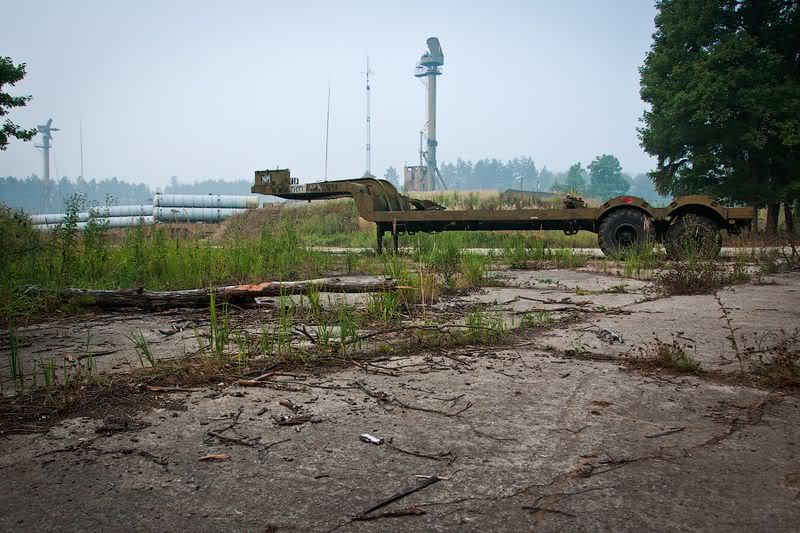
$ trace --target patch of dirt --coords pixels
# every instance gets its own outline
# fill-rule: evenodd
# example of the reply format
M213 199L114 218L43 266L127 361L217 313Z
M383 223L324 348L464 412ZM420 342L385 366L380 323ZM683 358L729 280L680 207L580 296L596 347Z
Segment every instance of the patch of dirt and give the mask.
M182 399L169 394L154 394L121 380L113 381L107 384L92 386L88 385L76 386L64 396L61 391L57 393L39 392L21 397L0 397L0 436L18 434L43 432L67 419L82 417L93 419L113 418L122 419L130 419L140 413L150 411L157 408L175 411L185 411L187 407Z

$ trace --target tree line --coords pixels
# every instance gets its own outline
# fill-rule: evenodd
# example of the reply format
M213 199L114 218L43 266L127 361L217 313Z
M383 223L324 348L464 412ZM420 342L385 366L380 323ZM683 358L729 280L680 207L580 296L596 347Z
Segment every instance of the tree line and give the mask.
M36 175L20 179L12 176L0 177L0 203L12 208L21 209L30 214L43 213L59 213L64 211L66 201L77 194L85 197L87 204L92 206L139 204L149 204L152 200L152 193L146 185L130 183L114 177L100 180L79 178L74 181L65 176L57 180L47 181Z

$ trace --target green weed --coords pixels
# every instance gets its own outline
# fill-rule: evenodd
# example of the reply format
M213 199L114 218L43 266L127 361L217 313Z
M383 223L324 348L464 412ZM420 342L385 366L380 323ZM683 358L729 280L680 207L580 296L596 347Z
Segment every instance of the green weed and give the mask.
M463 285L466 287L477 287L483 284L487 276L487 264L488 260L486 256L474 254L464 254L461 258L461 270Z
M151 367L156 366L156 359L151 350L148 342L144 336L143 332L140 330L138 331L132 331L125 336L133 345L139 359L141 367L145 368L145 362Z
M554 321L554 319L551 312L544 310L543 311L525 312L522 316L519 326L521 328L535 328Z
M8 320L8 333L9 351L8 360L9 372L16 392L21 393L25 387L25 373L24 362L21 356L19 339L16 333L13 320Z
M502 251L500 258L512 269L526 269L537 266L537 264L559 268L575 268L585 266L588 262L588 257L574 252L569 248L550 248L543 240L536 238L528 238L515 241L508 244Z
M360 348L361 344L361 340L358 334L359 325L358 318L353 309L348 306L344 305L340 307L338 315L339 337L339 351L344 356L351 348Z
M221 307L221 313L218 313L216 302L215 292L213 288L210 291L210 308L209 343L212 352L219 358L223 358L229 341L231 332L229 323L230 317L230 305L225 301Z
M309 310L312 317L319 317L322 311L320 297L320 293L319 288L315 285L310 285L307 289L306 296L308 300L309 304Z
M646 349L640 349L640 357L638 363L646 368L654 367L659 368L666 368L686 373L698 373L702 372L701 363L696 360L693 356L687 353L685 347L679 342L677 337L674 335L672 342L668 343L662 341L656 337L653 345Z
M648 242L643 244L634 246L616 251L611 255L609 259L623 262L623 276L628 277L639 278L644 271L649 271L657 268L664 259L664 255L655 251L653 244Z
M508 329L503 318L501 313L497 312L493 313L484 311L479 308L467 313L465 321L467 339L472 342L481 343L486 343L490 341L496 341L508 333Z
M721 288L731 284L749 279L749 274L745 271L727 271L724 266L719 266L711 259L696 259L692 260L674 262L671 269L659 272L654 279L661 292L667 295L710 294L714 293Z

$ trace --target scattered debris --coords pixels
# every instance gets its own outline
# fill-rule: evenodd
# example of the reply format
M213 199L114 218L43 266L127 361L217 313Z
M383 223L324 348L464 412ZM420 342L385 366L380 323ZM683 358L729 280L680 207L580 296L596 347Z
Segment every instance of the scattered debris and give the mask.
M281 400L280 399L279 404L293 411L298 411L302 409L301 405L294 404L291 400Z
M300 425L312 421L312 414L306 414L304 415L295 416L291 417L286 415L272 417L276 422L279 426L291 426Z
M210 291L214 291L218 302L254 302L256 297L277 296L284 294L305 294L310 291L345 293L383 292L394 290L398 285L396 281L379 277L366 277L340 278L333 277L296 281L271 281L258 284L223 286L207 288L165 291L152 291L141 288L106 290L99 290L76 288L65 288L58 290L42 287L28 287L27 292L37 295L55 295L62 299L82 298L90 300L94 306L105 308L171 309L176 308L203 307L208 305Z
M208 454L196 459L199 461L220 461L227 460L231 459L231 455L227 454Z
M386 518L406 516L415 516L424 515L425 511L411 505L410 507L373 514L363 514L354 516L352 520L362 521Z
M375 445L379 445L383 444L384 440L383 438L380 438L367 433L364 433L359 435L360 440L366 443L374 444Z
M393 443L393 438L390 437L386 443L388 447L402 453L414 456L436 460L447 460L450 465L456 460L457 456L450 450L445 451L437 454L419 452L411 450L404 449L398 446Z
M599 331L597 333L598 338L610 344L614 344L616 342L623 344L625 343L624 339L622 335L609 329L605 328L599 328Z
M645 435L645 438L656 438L669 435L675 433L682 431L686 428L684 427L673 427L663 431L651 434Z
M398 500L440 481L440 478L435 475L420 482L413 486L403 490L379 502L356 516L363 517L376 510L388 504Z
M221 441L229 443L252 447L258 443L259 438L252 438L248 439L237 437L233 437L225 435L218 431L210 430L206 433L211 437L213 437Z
M154 392L165 392L169 393L176 392L198 392L204 389L191 388L175 387L167 387L147 385L143 385L144 390Z

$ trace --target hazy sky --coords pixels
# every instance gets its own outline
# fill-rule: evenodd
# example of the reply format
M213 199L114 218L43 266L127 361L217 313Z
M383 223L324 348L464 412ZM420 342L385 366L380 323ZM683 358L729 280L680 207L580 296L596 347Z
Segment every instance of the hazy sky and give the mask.
M3 0L0 54L27 63L27 78L10 91L14 94L33 94L31 103L11 113L11 119L27 128L54 118L53 170L74 177L80 173L79 123L83 124L85 177L116 177L164 186L173 174L183 181L210 178L251 178L255 169L287 167L304 181L323 177L326 103L329 75L332 87L329 178L361 176L365 169L365 101L363 73L367 54L371 62L373 173L381 176L385 168L418 161L419 133L425 122L425 89L412 72L429 36L438 36L446 57L439 81L438 125L439 159L532 156L538 165L561 171L578 160L586 164L597 154L613 153L630 173L648 170L654 163L639 147L636 131L644 106L638 95L638 69L650 45L655 10L650 0L386 2L324 1L44 1ZM0 175L41 174L41 156L31 143L14 142L0 157Z

